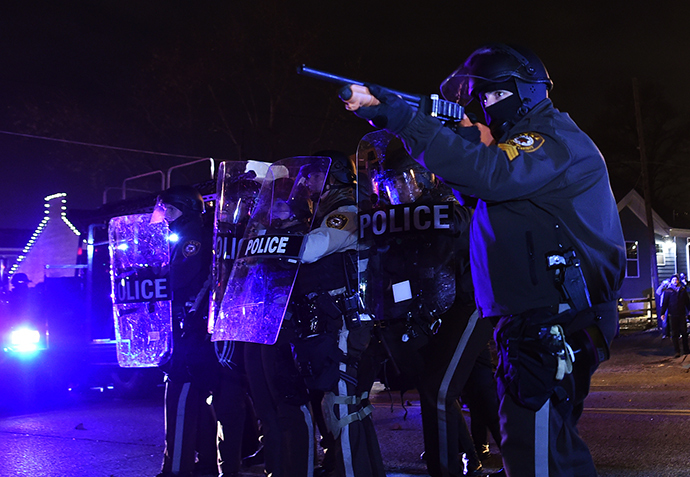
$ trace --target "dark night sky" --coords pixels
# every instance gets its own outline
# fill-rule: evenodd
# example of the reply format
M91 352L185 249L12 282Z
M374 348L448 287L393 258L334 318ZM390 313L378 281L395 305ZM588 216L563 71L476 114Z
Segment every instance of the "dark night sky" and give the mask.
M690 74L690 36L685 28L690 8L685 2L537 2L503 1L484 2L446 1L417 2L369 1L335 2L259 0L238 8L227 6L233 20L259 35L302 33L318 44L290 54L295 66L299 63L414 93L434 93L443 79L476 47L488 41L512 42L532 47L544 61L556 85L551 96L558 108L569 113L586 130L594 127L606 104L610 87L629 88L633 77L657 83L667 97L685 111L690 109L686 84ZM0 119L0 131L54 137L74 141L200 157L235 158L232 152L219 144L197 140L151 144L129 133L142 119L143 112L131 101L132 89L155 57L173 45L197 46L206 29L222 28L230 17L216 16L203 7L236 2L200 0L196 2L149 0L68 0L52 2L26 0L19 2L4 2L0 9L0 101L6 113ZM104 188L90 185L92 148L0 133L0 228L34 228L42 218L42 197L57 192L68 192L70 207L91 208L99 207ZM311 99L310 88L317 88L313 79L302 78L305 110ZM84 164L79 171L63 169L60 162L76 158ZM72 119L80 110L88 110L89 123L71 123ZM110 174L108 186L119 186L127 173ZM259 14L291 4L289 12L276 15ZM182 122L179 136L193 135ZM299 105L291 110L295 118L303 117ZM70 108L35 107L69 103ZM333 86L332 107L340 108ZM352 136L350 148L353 153L359 137ZM358 121L342 112L344 121ZM141 153L142 164L151 158Z

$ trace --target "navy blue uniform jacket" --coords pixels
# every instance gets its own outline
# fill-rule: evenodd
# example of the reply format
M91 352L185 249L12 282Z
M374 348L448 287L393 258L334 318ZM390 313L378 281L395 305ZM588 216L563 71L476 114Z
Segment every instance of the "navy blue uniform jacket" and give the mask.
M479 200L471 225L471 265L477 304L483 316L518 314L530 309L557 305L561 299L558 289L554 284L554 271L547 271L546 254L574 248L580 260L593 304L616 300L624 276L625 250L623 234L604 159L593 142L567 115L556 110L548 98L537 105L502 137L497 145L486 146L479 141L477 128L461 128L458 134L434 118L419 112L400 135L409 153L452 187Z

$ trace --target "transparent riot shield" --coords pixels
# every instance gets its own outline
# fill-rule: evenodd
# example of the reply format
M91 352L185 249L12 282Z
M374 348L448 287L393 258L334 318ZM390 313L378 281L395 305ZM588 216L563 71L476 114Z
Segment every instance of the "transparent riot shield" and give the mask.
M150 224L151 214L138 214L111 218L109 225L109 245L111 264L111 280L118 362L121 367L153 367L164 363L169 357L172 350L172 312L171 305L172 293L168 276L170 261L168 238L169 231L165 223Z
M208 332L213 334L215 319L218 315L236 255L240 241L244 236L245 231L257 201L262 184L270 164L262 162L251 161L228 161L220 163L218 171L216 206L215 210L214 227L213 279L210 300L208 327Z
M268 344L275 344L286 311L292 289L300 264L299 259L304 238L311 228L314 214L330 165L330 159L323 157L294 157L278 161L270 166L263 182L257 203L247 226L244 238L240 241L237 254L215 324L212 336L212 341L241 341Z
M358 147L359 181L359 231L360 249L367 249L367 268L360 267L360 292L367 307L377 320L420 319L427 322L432 329L439 324L438 317L450 307L455 300L454 211L456 202L451 189L408 155L399 139L384 131L376 131L364 136Z

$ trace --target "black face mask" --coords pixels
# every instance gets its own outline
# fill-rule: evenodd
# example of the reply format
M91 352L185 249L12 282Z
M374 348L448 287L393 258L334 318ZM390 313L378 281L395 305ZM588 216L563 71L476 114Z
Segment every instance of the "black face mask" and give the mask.
M514 94L490 106L484 108L485 118L495 138L497 139L518 120L520 116L519 111L522 106L522 102L517 94Z
M511 92L512 95L487 107L482 106L487 124L491 129L493 135L497 139L513 124L519 119L522 106L522 102L515 80L512 78L508 80L500 83L494 83L490 85L490 89L485 87L486 91L494 91L503 90Z
M522 102L518 94L514 93L514 94L502 100L497 102L490 106L484 108L485 117L488 125L493 126L495 123L502 124L508 121L515 120L519 115L519 111L522 106Z

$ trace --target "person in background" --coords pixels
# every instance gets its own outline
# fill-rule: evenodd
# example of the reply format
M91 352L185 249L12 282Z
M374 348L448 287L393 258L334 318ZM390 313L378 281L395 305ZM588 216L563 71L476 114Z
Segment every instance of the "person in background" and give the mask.
M663 280L657 288L655 292L657 297L656 301L657 307L657 326L662 332L662 339L669 338L669 331L668 322L662 314L660 310L663 305L664 296L663 292L670 286L671 279L669 278Z
M690 351L688 344L687 315L690 310L690 300L685 286L683 286L678 275L673 275L670 280L669 286L662 291L662 296L660 312L663 321L667 323L667 334L671 337L675 352L675 357L680 357L681 343L683 354L687 355Z

